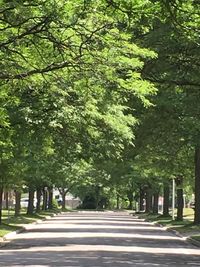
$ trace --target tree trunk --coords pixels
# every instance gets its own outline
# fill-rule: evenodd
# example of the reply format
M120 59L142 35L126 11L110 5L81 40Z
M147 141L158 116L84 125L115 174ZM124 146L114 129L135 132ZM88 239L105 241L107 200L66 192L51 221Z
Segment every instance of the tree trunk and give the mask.
M150 212L154 211L153 210L153 196L150 190L150 199L149 204Z
M65 200L66 194L66 193L64 190L61 195L62 197L62 210L65 210L66 208Z
M43 194L43 201L42 210L45 210L43 211L47 210L48 200L47 192L46 187L44 187L42 192Z
M169 186L168 184L164 184L164 190L163 194L164 192L163 207L163 215L165 216L169 216L169 201L170 191Z
M21 204L20 206L21 198L21 192L20 192L16 190L15 193L15 216L19 216L20 214Z
M53 187L49 187L48 190L49 194L48 195L48 209L53 209Z
M181 188L177 189L177 216L176 220L182 221L183 219L183 190L184 189Z
M30 187L29 192L29 199L28 203L27 214L28 214L32 215L34 211L34 191L35 193L34 189L31 189Z
M5 209L8 210L9 208L9 192L8 191L4 192L5 194Z
M3 194L3 188L1 185L0 190L0 224L2 224L2 208Z
M40 211L41 201L41 194L42 196L41 188L38 188L36 192L37 203L36 206L36 211L39 212Z
M145 196L144 191L141 187L140 189L139 202L139 211L144 211L144 198Z
M159 192L157 192L153 194L153 212L154 214L158 214L158 204L159 196Z
M133 210L133 200L134 200L132 191L130 191L127 193L128 201L129 199L129 204L128 209Z
M116 204L116 208L119 209L119 200L120 198L118 192L117 194L117 198L116 199L117 203Z
M200 224L200 147L196 147L195 150L195 208L194 223L199 224Z
M95 208L98 209L99 208L100 196L100 190L101 190L100 186L96 185L95 188Z
M133 202L132 198L127 198L129 199L129 203L128 208L129 210L133 210Z
M152 197L151 192L149 187L148 189L147 187L145 196L146 202L145 213L150 213L152 210Z

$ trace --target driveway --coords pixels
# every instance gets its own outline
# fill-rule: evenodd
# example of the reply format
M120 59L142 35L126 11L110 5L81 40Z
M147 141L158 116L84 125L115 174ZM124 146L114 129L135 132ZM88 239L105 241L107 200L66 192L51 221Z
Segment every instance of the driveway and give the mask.
M134 217L122 212L72 212L62 214L35 225L29 225L26 232L13 236L11 242L0 250L0 266L5 267L33 266L42 267L67 266L68 267L102 267L106 266L113 267L121 267L144 266L148 267L159 266L166 267L191 266L200 266L200 249L187 243L183 239L172 234L157 226Z

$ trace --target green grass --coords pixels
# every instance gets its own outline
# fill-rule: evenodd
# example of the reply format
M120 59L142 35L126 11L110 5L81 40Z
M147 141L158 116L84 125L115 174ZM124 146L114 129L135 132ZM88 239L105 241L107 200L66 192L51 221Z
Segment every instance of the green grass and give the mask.
M195 234L195 236L191 236L192 238L193 239L200 242L200 235L196 236Z
M161 215L162 216L158 216L156 219L156 222L163 225L164 226L182 226L182 225L184 226L190 224L192 223L188 220L185 220L185 219L182 221L176 220L172 220L172 217L170 216L166 217Z
M0 225L0 237L2 237L7 234L13 231L15 231L21 229L21 227L19 226L15 226L2 223L4 224Z
M190 222L188 224L188 222L186 223L181 225L181 223L179 226L175 227L169 227L176 230L181 233L191 233L191 234L195 232L199 233L200 235L200 225L196 225Z
M184 209L183 217L183 221L172 220L172 217L170 216L166 217L162 215L146 214L139 214L139 218L145 219L145 220L158 223L169 228L177 231L181 233L200 233L200 225L197 225L193 224L194 214L194 213L193 209L187 208ZM175 217L176 215L176 210L175 212Z
M150 214L152 213L149 214L143 213L141 214L136 214L140 217L138 218L144 219L148 221L153 221L151 222L158 220L156 219L160 216L156 214Z
M52 215L59 212L59 210L55 209L56 210L41 211L40 213L36 213L32 215L28 215L24 212L26 211L22 211L20 215L16 217L14 215L14 211L9 211L9 217L7 211L3 210L2 223L2 225L0 225L0 237L2 237L6 234L8 233L22 228L22 225L32 223L40 219L45 219L46 216L54 216Z
M184 208L183 211L183 216L185 219L192 220L194 219L194 210L191 208Z
M172 219L172 216L171 215L167 217L163 217L163 215L158 214L154 214L140 213L138 214L137 214L140 218L145 219L152 221L154 221L161 218L163 220L167 219L166 220L166 223L167 221ZM194 210L190 208L184 208L183 211L183 216L184 220L186 220L193 221L194 217ZM176 218L177 211L175 208L175 216Z

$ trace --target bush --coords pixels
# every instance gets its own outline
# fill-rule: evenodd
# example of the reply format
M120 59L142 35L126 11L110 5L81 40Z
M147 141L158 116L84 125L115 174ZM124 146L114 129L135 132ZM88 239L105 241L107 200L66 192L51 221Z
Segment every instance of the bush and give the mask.
M96 206L96 198L95 200L94 196L88 195L86 195L82 203L79 207L79 208L84 209L94 209L98 208Z
M53 209L58 209L59 208L58 201L55 199L53 199L52 204Z

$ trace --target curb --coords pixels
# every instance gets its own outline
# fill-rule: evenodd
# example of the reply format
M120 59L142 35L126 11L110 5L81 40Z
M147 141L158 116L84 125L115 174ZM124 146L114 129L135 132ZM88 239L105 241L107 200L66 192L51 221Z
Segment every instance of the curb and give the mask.
M184 242L189 243L197 247L200 247L200 241L198 241L192 238L192 236L185 237L180 234L177 230L172 229L169 227L163 226L163 225L156 222L149 221L148 219L143 219L147 222L150 222L157 226L162 228L166 230L167 231L172 233L178 237L182 238ZM139 216L135 216L139 219L140 219Z
M198 241L192 238L193 237L189 237L185 240L192 244L198 247L200 247L200 241Z
M176 230L166 227L164 227L167 231L172 233L178 237L185 239L184 238L177 230Z
M8 233L1 238L0 241L0 248L4 247L5 245L9 243L9 239L13 236L14 236L23 232L27 230L26 229L23 225L21 228L22 229L19 229L15 231Z
M7 233L7 234L0 238L0 248L3 247L8 243L9 243L9 238L25 231L27 229L23 226L22 225L20 230L19 228L18 230Z
M158 223L154 223L154 224L163 228L167 231L170 232L183 239L183 241L184 241L191 244L196 246L199 247L200 247L200 241L198 241L194 239L190 236L186 237L182 236L179 232L173 229L168 228Z
M46 220L59 214L60 213L56 213L52 215L45 216L44 219L39 219L36 221L29 224L24 224L26 225L21 226L21 229L18 229L18 230L7 233L7 234L0 238L0 248L4 247L7 244L12 240L9 240L9 239L18 234L24 232L29 229L29 226L41 223L41 222L46 221Z
M184 238L179 232L175 230L170 228L171 227L162 226L164 225L155 222L154 225L158 226L171 233L172 233L178 237L183 238Z

